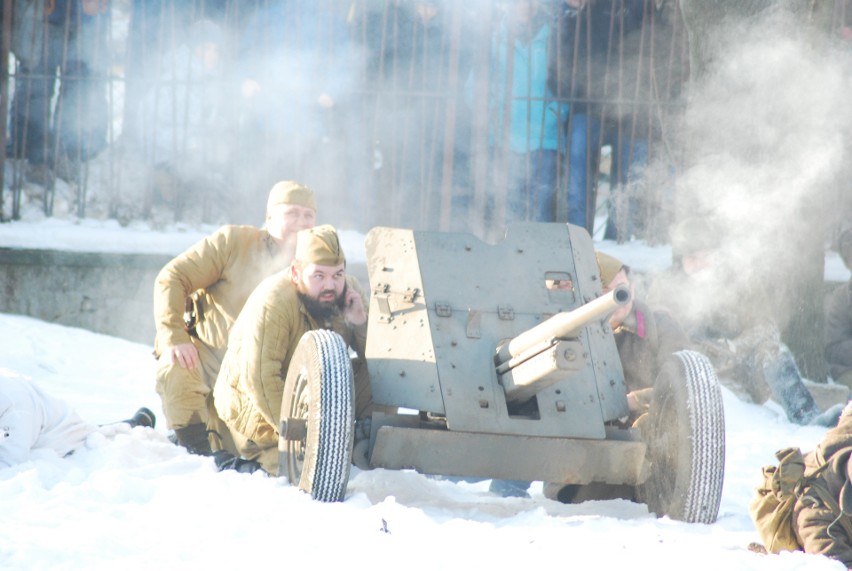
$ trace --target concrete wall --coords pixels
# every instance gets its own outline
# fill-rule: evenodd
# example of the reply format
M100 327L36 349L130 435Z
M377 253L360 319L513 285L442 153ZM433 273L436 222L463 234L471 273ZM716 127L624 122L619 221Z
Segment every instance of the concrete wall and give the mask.
M153 346L155 331L153 313L153 288L156 275L173 256L158 254L119 254L0 248L0 313L20 314L50 322L84 329ZM361 264L355 264L347 270L356 276L367 290L366 268Z
M145 344L152 345L155 335L152 296L154 280L158 272L172 258L167 255L90 253L0 248L0 312L25 315L53 323L81 328Z

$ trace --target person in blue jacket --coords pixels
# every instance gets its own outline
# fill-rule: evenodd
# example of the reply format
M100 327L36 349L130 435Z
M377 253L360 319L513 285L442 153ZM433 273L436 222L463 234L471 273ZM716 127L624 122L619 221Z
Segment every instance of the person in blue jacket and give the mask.
M552 16L535 0L512 0L492 38L489 94L490 144L497 160L496 170L505 172L505 221L526 220L544 222L555 221L555 200L561 151L564 147L562 131L568 114L568 104L556 100L548 80L551 76L557 47ZM499 156L506 156L506 164L500 165Z

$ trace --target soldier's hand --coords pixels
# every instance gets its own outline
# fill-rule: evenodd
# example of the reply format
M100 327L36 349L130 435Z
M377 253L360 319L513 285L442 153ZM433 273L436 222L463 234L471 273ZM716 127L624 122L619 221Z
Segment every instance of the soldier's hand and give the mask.
M637 397L633 392L629 392L626 396L627 396L628 409L632 413L639 411L640 407L639 401Z
M356 325L361 325L365 323L367 319L366 311L364 307L363 300L360 294L352 288L347 288L344 301L344 317L349 324Z
M195 369L199 363L198 351L194 345L190 343L184 343L170 348L170 355L172 363L179 364L181 367L189 369Z

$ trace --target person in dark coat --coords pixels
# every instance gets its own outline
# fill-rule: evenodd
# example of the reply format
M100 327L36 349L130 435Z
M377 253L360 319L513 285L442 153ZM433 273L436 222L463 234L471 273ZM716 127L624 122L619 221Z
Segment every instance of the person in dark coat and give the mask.
M837 383L852 387L852 276L846 283L836 288L828 297L825 310L826 326L825 357L829 366L829 373L832 379ZM838 241L838 250L847 268L852 269L852 223L849 223L840 234Z
M94 157L106 148L108 125L106 78L109 57L107 35L110 12L107 0L38 0L14 2L11 48L17 60L16 87L10 108L10 140L7 155L28 160L27 177L31 182L52 188L57 174L69 181L78 181L80 164ZM58 80L59 84L58 99L53 103Z

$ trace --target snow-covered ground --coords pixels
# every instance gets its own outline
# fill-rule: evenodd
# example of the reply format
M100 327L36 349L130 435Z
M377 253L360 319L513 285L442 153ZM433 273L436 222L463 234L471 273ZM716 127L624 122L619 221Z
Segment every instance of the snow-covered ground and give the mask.
M637 566L656 569L796 570L843 569L840 563L799 553L768 556L748 552L747 545L758 538L746 509L762 465L773 462L775 450L794 444L810 450L820 439L826 429L789 424L775 403L759 406L743 403L723 388L727 432L725 481L719 520L713 525L687 524L649 514L645 506L624 501L591 502L567 506L543 498L539 482L532 487L532 499L506 499L489 494L487 482L473 484L436 480L408 471L353 471L344 503L321 504L272 477L217 472L212 460L189 455L169 442L158 395L154 391L154 360L149 346L17 316L0 314L0 380L24 376L72 404L85 419L100 424L127 418L142 404L154 410L161 422L155 430L113 425L90 437L85 448L65 459L43 452L25 464L0 471L0 570L77 569L229 569L312 564L320 568L494 569L539 568L618 569ZM177 253L200 237L209 229L173 228L164 233L105 222L49 220L0 224L0 247ZM648 272L668 264L669 248L649 248L640 243L601 243L597 246ZM363 255L363 235L342 231L344 246L351 260ZM845 268L829 252L825 274L836 282L848 278Z
M42 452L27 463L0 471L0 503L3 507L0 540L0 570L65 569L72 570L239 569L312 564L320 568L380 569L398 565L407 569L554 569L562 566L583 569L621 569L636 566L652 569L800 570L843 569L839 563L802 553L767 556L749 552L746 545L758 539L746 509L761 466L774 460L773 451L792 444L808 449L819 441L825 429L790 425L772 402L764 406L743 403L723 389L727 432L725 481L719 520L713 525L687 524L650 515L644 506L623 501L589 502L569 507L543 498L540 484L534 484L531 499L506 499L489 494L487 482L472 484L430 479L410 471L353 471L344 503L320 504L275 478L216 471L212 460L190 455L167 440L164 422L152 429L110 426L90 437L85 448L64 459ZM152 408L162 422L160 403L153 386L154 368L151 347L19 316L0 315L0 380L24 376L72 404L86 420L106 424L129 416L142 404Z

